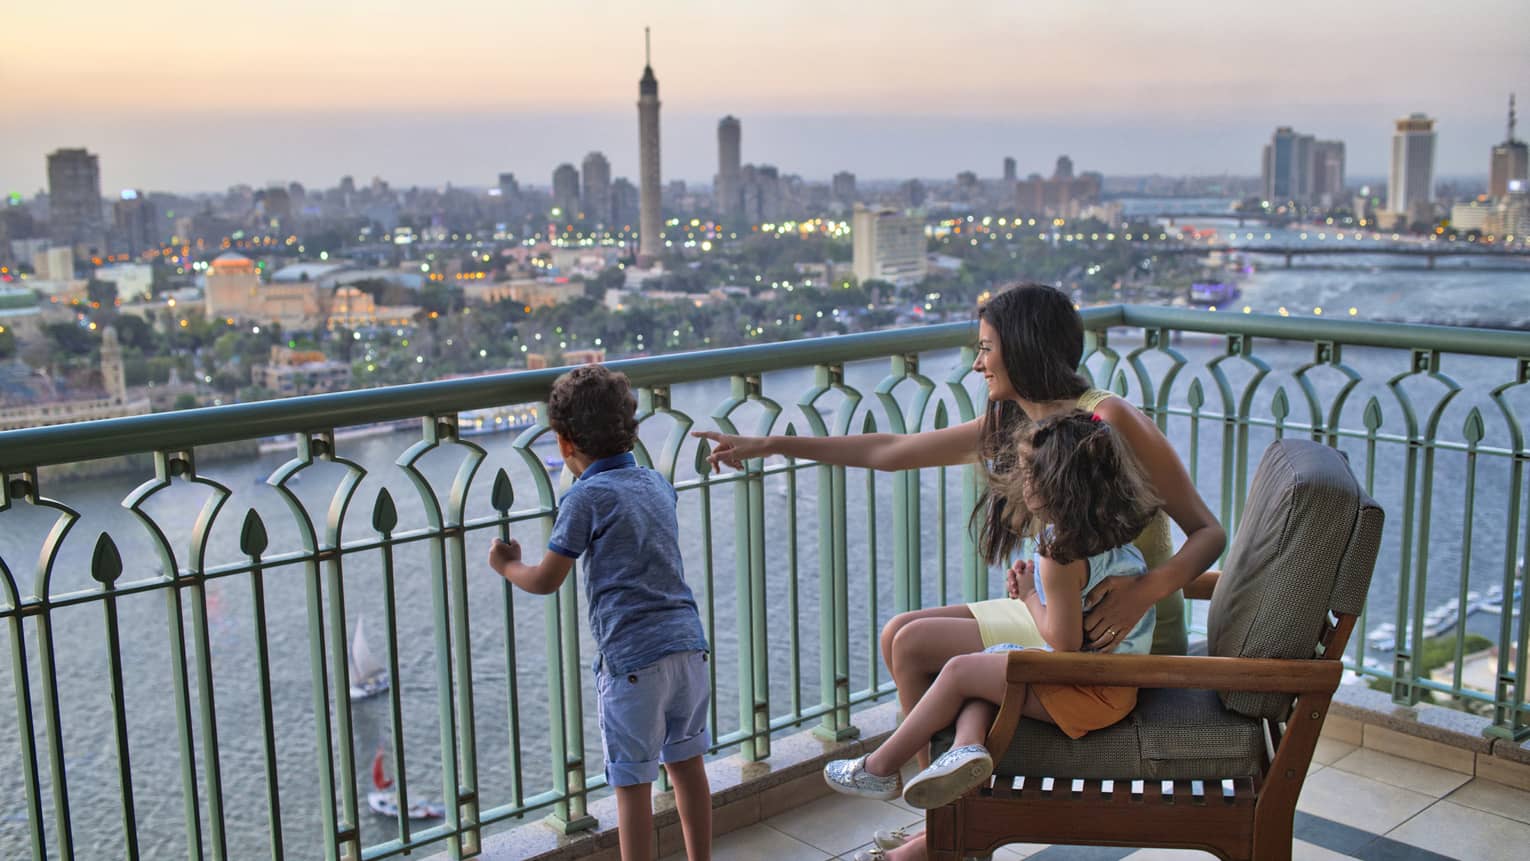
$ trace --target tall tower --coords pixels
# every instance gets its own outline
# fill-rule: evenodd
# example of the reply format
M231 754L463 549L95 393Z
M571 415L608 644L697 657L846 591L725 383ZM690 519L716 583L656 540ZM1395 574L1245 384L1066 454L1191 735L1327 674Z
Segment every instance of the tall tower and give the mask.
M1494 146L1492 150L1489 189L1489 195L1493 198L1503 198L1508 194L1510 183L1516 180L1525 181L1530 173L1530 151L1525 142L1517 140L1515 136L1516 117L1514 95L1510 94L1509 105L1507 135L1503 143Z
M1434 154L1436 136L1433 120L1421 112L1396 120L1388 195L1388 211L1400 215L1411 216L1414 210L1424 211L1433 200Z
M727 115L718 122L718 174L714 186L716 201L715 210L725 225L737 221L743 214L743 197L741 183L741 124L737 118Z
M645 26L645 67L640 83L640 97L638 103L640 142L640 205L638 262L641 267L649 265L662 254L662 240L660 142L658 82L651 67L650 56L649 31Z

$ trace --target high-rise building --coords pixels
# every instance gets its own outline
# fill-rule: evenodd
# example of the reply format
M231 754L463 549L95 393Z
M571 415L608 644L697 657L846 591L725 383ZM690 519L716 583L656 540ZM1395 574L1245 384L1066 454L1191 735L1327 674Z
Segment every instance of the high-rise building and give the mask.
M714 184L715 208L717 216L725 223L736 221L742 216L743 204L741 185L741 126L738 119L730 115L720 119L718 126L718 172Z
M856 194L856 179L855 174L847 171L842 171L834 174L831 183L831 193L834 200L847 206L851 205L855 202Z
M1427 206L1433 201L1433 182L1435 141L1434 120L1421 112L1396 120L1388 193L1388 212L1414 220L1415 211Z
M1316 141L1313 145L1313 163L1311 201L1329 208L1345 198L1345 144L1341 141Z
M636 187L624 177L617 177L612 184L613 227L623 230L629 230L638 222L640 213L639 193Z
M117 404L125 402L127 397L127 389L125 379L125 370L122 351L116 327L108 324L103 333L100 354L100 368L103 386L108 398Z
M1263 152L1263 198L1274 206L1290 203L1308 203L1313 193L1314 153L1314 136L1296 133L1292 128L1283 126L1276 129Z
M1072 159L1065 155L1058 158L1053 177L1046 179L1033 173L1025 181L1017 181L1012 184L1014 204L1019 212L1029 215L1072 218L1077 216L1086 208L1099 202L1104 178L1097 172L1087 171L1075 177Z
M899 190L899 196L907 208L918 208L923 206L927 195L924 184L919 179L911 179L901 184Z
M640 204L638 264L646 267L659 257L663 250L662 238L660 140L658 81L652 69L648 29L645 27L645 67L640 83L640 96L638 104L640 143Z
M899 286L906 286L921 281L927 272L926 243L923 219L902 214L892 209L870 209L856 204L852 217L853 272L861 284L871 280L884 280Z
M105 228L99 170L98 157L81 148L77 149L59 149L47 157L49 189L51 237L55 243L69 245L85 251L104 248L105 242Z
M157 246L157 226L154 206L139 190L124 189L113 205L114 250L124 251L133 257L137 257L147 250Z
M1515 139L1516 116L1514 95L1510 94L1509 101L1507 135L1503 143L1494 146L1492 150L1489 189L1489 196L1493 198L1503 198L1509 193L1511 181L1518 180L1523 183L1530 179L1530 149L1525 142Z
M506 223L518 221L525 213L520 187L514 174L509 172L498 173L496 188L498 200L495 217L503 219Z
M611 177L609 162L603 154L597 151L587 154L582 163L582 200L585 219L591 222L602 224L610 224L612 220Z
M565 163L555 167L552 178L553 192L552 201L557 213L556 220L571 222L577 219L580 208L580 199L579 176L577 169L571 164Z
M1003 179L1007 182L1013 182L1017 180L1017 166L1016 159L1012 157L1006 156L1003 160Z

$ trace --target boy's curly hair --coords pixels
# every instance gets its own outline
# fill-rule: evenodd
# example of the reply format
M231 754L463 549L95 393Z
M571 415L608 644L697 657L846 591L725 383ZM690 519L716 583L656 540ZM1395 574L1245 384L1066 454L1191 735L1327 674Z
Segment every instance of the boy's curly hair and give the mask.
M1070 410L1023 426L1015 436L1015 467L995 477L995 492L1007 501L1011 528L1016 535L1035 537L1039 553L1061 563L1073 562L1135 541L1162 504L1133 454L1111 425L1083 410ZM1040 509L1034 513L1028 500Z
M593 460L631 451L637 438L636 401L627 375L592 364L576 368L562 375L554 382L548 401L548 420L552 429Z

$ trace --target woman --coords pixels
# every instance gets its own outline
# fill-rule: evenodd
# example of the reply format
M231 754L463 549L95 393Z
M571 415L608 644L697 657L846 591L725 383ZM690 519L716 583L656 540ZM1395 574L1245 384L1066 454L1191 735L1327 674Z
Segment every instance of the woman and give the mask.
M1093 413L1118 433L1143 467L1163 510L1134 541L1150 570L1140 577L1110 577L1089 592L1084 620L1087 650L1112 650L1156 604L1157 624L1153 652L1182 654L1186 647L1182 587L1204 572L1222 552L1227 537L1197 491L1170 443L1150 420L1127 401L1090 386L1078 370L1085 344L1082 321L1068 296L1046 285L1024 284L1001 291L979 309L979 339L973 369L986 380L988 404L983 416L954 427L911 434L876 434L829 437L782 436L746 437L707 431L692 432L715 444L708 461L739 468L744 460L773 455L888 471L979 462L991 474L1004 472L1013 462L1012 441L1018 426L1078 408ZM880 641L883 658L896 684L903 713L908 714L949 658L1006 642L1038 647L1045 643L1023 602L1009 598L932 608L898 614L885 625ZM1019 540L1008 528L1004 499L985 489L972 518L980 522L979 553L991 564L1011 556ZM1167 520L1172 519L1187 537L1177 553L1173 551Z

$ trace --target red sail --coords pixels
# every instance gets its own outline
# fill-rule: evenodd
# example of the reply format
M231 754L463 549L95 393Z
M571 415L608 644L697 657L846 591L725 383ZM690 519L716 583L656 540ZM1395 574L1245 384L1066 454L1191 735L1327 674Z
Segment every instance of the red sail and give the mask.
M393 782L387 775L384 763L384 752L379 748L374 758L372 765L372 778L375 789L384 790L391 788Z

